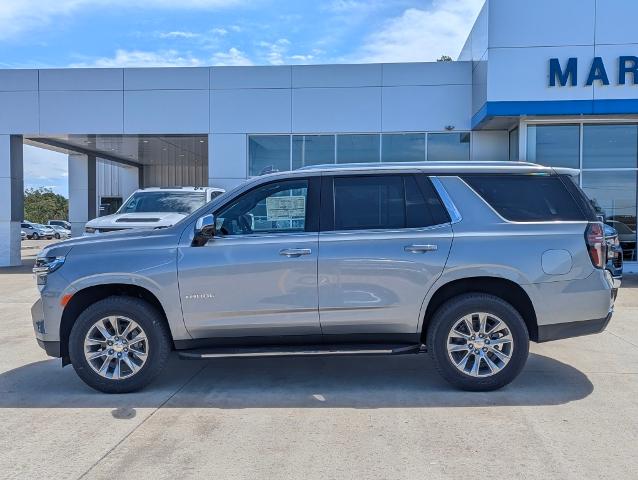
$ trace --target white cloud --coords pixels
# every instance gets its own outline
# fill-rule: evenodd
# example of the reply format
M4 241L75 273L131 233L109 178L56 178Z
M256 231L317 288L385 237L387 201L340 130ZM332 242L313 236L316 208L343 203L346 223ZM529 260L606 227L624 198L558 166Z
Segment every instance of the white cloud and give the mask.
M181 38L186 39L195 38L199 36L199 34L197 33L185 31L172 31L170 32L161 32L159 35L160 38Z
M154 51L128 50L118 49L113 57L102 57L87 61L71 64L70 67L98 67L102 68L129 67L166 67L189 66L200 66L206 63L200 59L188 53L184 54L174 49Z
M285 63L285 57L287 53L288 49L290 45L290 41L285 38L281 38L274 42L269 42L263 41L259 43L259 46L267 50L265 56L268 63L272 65L281 65Z
M69 15L84 8L90 8L94 10L99 8L136 9L147 8L179 10L195 9L208 10L231 7L246 3L247 0L137 0L133 2L129 0L0 0L0 39L10 38L22 32L47 25L56 17Z
M215 66L249 66L254 64L243 52L236 48L232 47L226 52L218 52L213 55L212 61Z
M405 10L401 16L390 19L376 32L369 36L354 57L358 62L395 62L434 61L442 55L456 56L460 51L485 0L434 0L429 8L420 9L412 8Z

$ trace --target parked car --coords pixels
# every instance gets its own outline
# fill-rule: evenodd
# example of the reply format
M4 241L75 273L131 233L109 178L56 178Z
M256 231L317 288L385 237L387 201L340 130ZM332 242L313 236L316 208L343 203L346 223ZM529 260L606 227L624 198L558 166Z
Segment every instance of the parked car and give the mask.
M543 342L604 331L612 315L614 280L608 270L603 226L583 192L568 178L578 171L511 162L430 162L421 164L378 164L322 166L254 178L195 211L171 227L78 238L51 245L39 254L34 270L41 297L31 309L36 339L49 355L63 358L89 386L104 392L130 392L141 388L161 373L172 348L185 358L317 355L395 355L428 352L439 374L458 388L483 392L499 388L515 379L526 363L530 341Z
M85 235L132 229L147 228L165 228L173 225L223 192L223 189L211 187L175 187L173 188L153 188L141 189L134 192L118 210L115 214L99 217L89 221L85 227Z
M51 239L53 238L55 233L52 228L44 225L28 222L21 222L21 229L24 230L27 235L27 238L37 240L42 238Z
M50 226L58 226L70 231L71 229L71 223L65 220L50 220L46 223Z
M50 225L54 232L54 238L59 239L65 239L70 238L71 234L71 230L58 225Z
M632 261L636 259L636 232L624 223L616 220L608 220L605 222L617 231L620 244L623 250L624 258L628 261Z
M611 274L613 278L619 281L622 279L623 267L623 251L619 239L618 232L612 227L610 225L604 224L604 230L607 247L607 259L606 268ZM617 294L617 287L613 291L614 298Z

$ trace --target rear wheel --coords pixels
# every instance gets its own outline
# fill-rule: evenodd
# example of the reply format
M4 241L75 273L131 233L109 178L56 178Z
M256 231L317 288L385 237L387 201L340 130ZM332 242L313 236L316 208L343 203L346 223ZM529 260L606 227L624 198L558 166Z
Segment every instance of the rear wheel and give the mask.
M128 297L109 297L90 306L78 317L72 329L69 339L69 354L73 367L82 380L93 388L108 393L125 393L137 390L145 386L159 374L167 361L171 348L171 338L168 329L160 315L152 306L142 300Z
M435 314L428 328L427 337L428 350L440 374L453 385L464 390L479 391L495 390L508 384L520 373L527 359L529 350L529 335L524 321L519 313L513 306L496 296L478 293L462 295L446 302Z
M35 240L39 240L40 237L38 233L36 232L33 233L31 238Z
M59 239L61 238L59 233L55 233L54 235L55 239Z

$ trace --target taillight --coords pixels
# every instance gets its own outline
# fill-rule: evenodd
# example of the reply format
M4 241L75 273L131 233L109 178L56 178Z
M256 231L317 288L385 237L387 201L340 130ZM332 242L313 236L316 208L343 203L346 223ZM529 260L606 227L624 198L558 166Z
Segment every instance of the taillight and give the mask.
M593 222L588 224L585 234L585 239L590 258L594 267L599 268L604 268L606 261L606 243L605 241L603 224L598 222Z

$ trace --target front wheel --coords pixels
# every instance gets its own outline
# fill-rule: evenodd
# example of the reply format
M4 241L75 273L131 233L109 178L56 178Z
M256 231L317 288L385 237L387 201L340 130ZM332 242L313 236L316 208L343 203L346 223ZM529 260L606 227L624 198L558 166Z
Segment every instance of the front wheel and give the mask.
M34 240L39 240L40 237L38 233L36 232L33 233L31 238Z
M438 309L431 321L427 333L427 342L428 350L438 371L449 383L463 390L476 391L488 391L500 388L508 384L518 376L526 362L529 351L529 334L525 323L520 314L512 305L500 298L492 295L477 293L461 295L450 300Z
M168 359L171 348L171 338L167 326L156 309L142 300L135 298L113 296L97 302L80 314L73 327L69 339L69 354L73 367L82 380L94 389L107 393L126 393L138 390L150 383L162 370Z
M56 238L54 239L60 239L61 237L59 233L55 233L54 237Z

